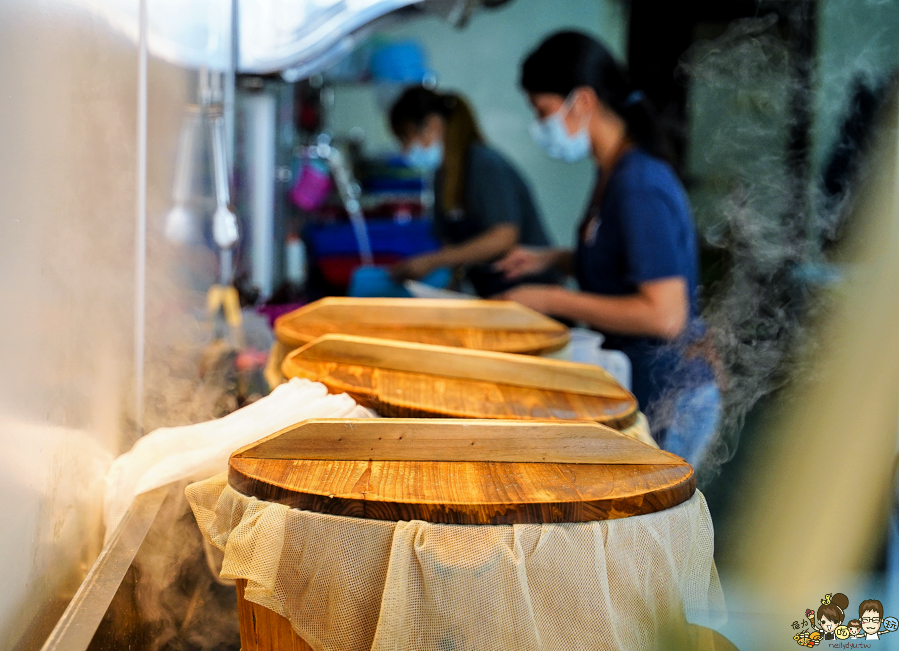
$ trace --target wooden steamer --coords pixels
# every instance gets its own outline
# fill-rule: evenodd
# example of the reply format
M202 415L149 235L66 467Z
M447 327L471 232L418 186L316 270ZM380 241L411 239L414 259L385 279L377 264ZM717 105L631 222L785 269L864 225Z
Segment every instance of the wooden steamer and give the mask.
M693 469L681 459L595 423L535 422L530 421L393 419L343 420L312 420L284 430L236 452L229 461L229 485L246 495L306 510L354 517L387 520L421 520L438 523L486 525L596 521L656 512L687 501L696 490ZM305 650L310 648L292 629L288 620L243 598L244 582L237 582L243 651Z
M330 297L317 301L278 318L275 323L275 335L280 343L291 348L303 346L326 334L344 334L473 349L536 355L562 349L570 338L566 326L512 301L428 299L352 298Z
M344 335L326 335L289 354L281 367L286 378L299 377L323 383L334 393L347 393L360 403L390 417L441 417L498 419L577 420L598 422L617 429L627 428L636 421L638 414L637 399L600 367L537 357L418 344Z

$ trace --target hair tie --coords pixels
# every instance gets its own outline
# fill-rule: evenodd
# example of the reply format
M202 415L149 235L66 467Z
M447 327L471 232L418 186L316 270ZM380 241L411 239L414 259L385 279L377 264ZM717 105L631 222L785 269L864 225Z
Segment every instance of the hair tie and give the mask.
M633 106L645 100L647 95L641 90L634 90L627 97L622 104L623 107L626 108Z

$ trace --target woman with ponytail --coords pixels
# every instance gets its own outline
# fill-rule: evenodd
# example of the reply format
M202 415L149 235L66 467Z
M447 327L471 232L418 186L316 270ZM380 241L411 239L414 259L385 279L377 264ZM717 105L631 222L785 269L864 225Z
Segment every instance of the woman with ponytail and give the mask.
M672 343L696 329L698 260L696 236L686 192L669 165L659 158L659 142L655 119L645 95L630 84L630 80L606 48L592 37L572 30L551 35L523 61L520 81L536 115L531 135L550 157L573 163L591 156L597 167L597 181L578 232L576 249L517 248L496 265L510 280L556 267L576 277L581 291L522 285L504 295L550 315L587 324L605 335L605 347L624 351L632 362L632 388L643 410L653 410L660 397L672 395L674 369L683 366L684 357ZM696 451L679 447L677 451L686 456Z
M546 246L547 240L528 187L518 172L500 153L486 144L470 106L462 97L454 94L442 94L419 86L407 89L390 110L390 126L402 146L409 164L435 176L435 228L444 245L442 249L403 261L394 267L393 275L399 278L421 278L439 267L463 268L478 294L485 297L494 295L523 282L538 283L554 282L558 274L544 272L509 280L492 265L517 245Z

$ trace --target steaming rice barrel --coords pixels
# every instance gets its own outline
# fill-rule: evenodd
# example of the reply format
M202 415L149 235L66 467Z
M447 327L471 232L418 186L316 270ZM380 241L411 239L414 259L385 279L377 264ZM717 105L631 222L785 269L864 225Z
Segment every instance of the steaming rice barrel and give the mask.
M228 574L237 578L243 650L316 648L333 651L397 648L532 648L536 634L543 649L644 648L656 626L667 629L682 613L711 612L721 595L712 559L711 523L691 467L682 460L598 424L523 421L369 419L306 421L238 451L230 458L228 478L216 478L187 489L203 534L224 550ZM637 615L643 622L646 609L657 614L658 622L625 627Z

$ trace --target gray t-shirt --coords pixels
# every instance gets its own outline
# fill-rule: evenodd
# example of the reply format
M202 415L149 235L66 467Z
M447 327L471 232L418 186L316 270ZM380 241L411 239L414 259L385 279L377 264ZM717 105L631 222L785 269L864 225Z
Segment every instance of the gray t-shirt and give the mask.
M548 241L528 186L517 170L496 150L484 144L474 144L469 149L464 193L465 207L456 214L447 214L440 209L441 201L442 176L440 171L435 180L435 229L439 238L445 242L459 244L483 233L496 225L510 223L518 227L520 244L532 246L547 246Z

